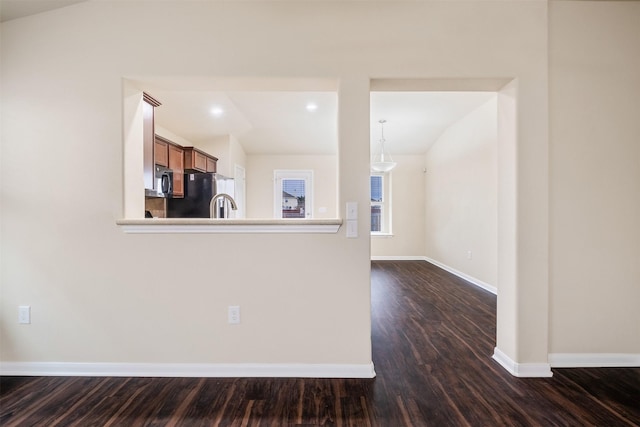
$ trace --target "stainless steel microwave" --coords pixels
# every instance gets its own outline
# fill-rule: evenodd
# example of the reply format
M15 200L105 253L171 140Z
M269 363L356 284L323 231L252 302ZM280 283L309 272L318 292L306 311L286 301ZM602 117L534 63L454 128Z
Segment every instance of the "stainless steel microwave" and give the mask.
M146 189L145 195L149 197L154 197L169 198L173 196L173 171L170 169L159 165L155 165L154 178L154 189Z

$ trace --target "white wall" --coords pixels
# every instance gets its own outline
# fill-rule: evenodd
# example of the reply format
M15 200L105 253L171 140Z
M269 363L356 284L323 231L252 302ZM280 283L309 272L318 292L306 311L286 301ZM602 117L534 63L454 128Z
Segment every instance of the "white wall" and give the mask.
M425 223L426 257L497 288L497 98L493 98L448 128L426 153ZM470 250L472 259L467 256Z
M317 219L324 218L333 218L340 217L337 207L337 157L332 155L247 155L246 181L247 189L247 218L274 218L274 170L313 170L313 217Z
M242 146L234 135L229 135L220 136L206 142L194 143L168 129L156 124L155 129L156 134L165 137L171 141L183 146L193 146L210 154L218 159L217 164L217 172L228 177L233 177L234 171L234 166L237 164L243 167L246 165L246 155Z
M156 134L161 136L173 142L182 146L195 146L192 142L164 127L155 124L154 128Z
M496 310L496 316L501 327L497 327L496 336L497 348L506 354L519 354L518 340L513 337L527 336L521 329L523 324L519 321L520 305L526 302L519 294L518 278L519 272L519 253L518 224L517 217L521 212L517 201L518 195L518 175L519 171L518 152L518 80L513 80L498 92L498 119L497 123L498 151L497 161L498 165L498 279L497 278L500 295ZM538 318L538 329L547 329L547 315ZM543 293L547 291L546 286L538 284ZM509 303L499 303L505 300Z
M217 167L217 172L223 175L230 177L234 177L234 168L236 164L242 167L246 167L246 154L242 146L234 135L225 135L200 144L197 147L218 158Z
M392 236L372 236L371 245L371 258L420 258L425 256L424 225L425 203L424 181L425 177L424 171L425 165L425 160L423 155L393 155L393 159L398 165L391 171L392 197Z
M129 2L107 1L82 3L1 24L2 141L1 224L1 360L20 362L65 362L292 363L369 365L371 361L369 284L370 247L367 210L360 209L359 239L346 239L343 228L335 235L126 235L114 222L123 216L123 165L140 155L128 143L131 123L123 122L123 77L147 76L315 77L339 79L338 213L349 200L368 207L370 75L387 78L517 78L518 90L518 143L515 225L518 237L513 304L525 297L527 305L516 309L518 331L499 338L514 361L545 362L547 353L548 226L547 221L547 3L539 1L381 2ZM244 323L233 327L226 323L226 305L241 304ZM28 326L16 324L17 305L32 305L34 322ZM284 267L307 281L283 283L279 276ZM159 267L157 248L171 248L171 262ZM53 169L56 175L56 191L42 191ZM326 313L349 313L337 319Z
M640 33L640 2L552 2L550 26L551 44L550 54L551 168L550 214L551 224L550 317L551 323L550 352L554 354L636 354L636 364L640 364Z
M231 143L230 139L231 135L223 135L206 142L199 144L198 148L218 158L217 165L217 172L226 176L233 176L229 174L230 156L230 149Z

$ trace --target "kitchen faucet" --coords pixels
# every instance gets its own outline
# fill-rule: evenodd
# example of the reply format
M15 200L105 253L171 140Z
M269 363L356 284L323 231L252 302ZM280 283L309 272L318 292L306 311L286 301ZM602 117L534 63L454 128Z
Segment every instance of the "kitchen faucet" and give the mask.
M232 210L237 210L237 205L234 199L229 195L225 193L218 193L211 199L210 204L210 218L225 218L226 216L225 207L224 203L229 200ZM216 209L217 201L220 199L224 200L220 210ZM222 216L219 214L222 213Z

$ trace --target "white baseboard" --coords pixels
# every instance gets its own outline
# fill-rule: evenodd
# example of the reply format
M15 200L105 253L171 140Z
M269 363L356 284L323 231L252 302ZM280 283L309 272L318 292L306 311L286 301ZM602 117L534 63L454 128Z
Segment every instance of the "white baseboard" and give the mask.
M387 260L391 261L406 260L425 260L425 256L371 256L371 260Z
M88 376L111 377L286 377L309 378L374 378L375 374L373 363L367 364L226 364L196 364L132 363L78 363L34 362L0 362L0 375L5 376Z
M552 353L548 356L551 367L556 368L571 368L594 367L640 367L640 354L614 353Z
M424 256L371 256L371 260L387 260L391 261L414 260L426 261L434 265L471 283L476 286L488 291L497 296L497 289L496 287L459 271L439 262Z
M494 286L461 272L446 265L434 260L427 257L423 257L422 259L445 270L446 271L459 277L471 283L476 286L488 291L497 296L497 288Z
M496 347L494 350L493 359L497 361L501 366L514 376L519 377L527 377L531 378L538 377L550 377L553 375L550 364L546 363L516 363L504 353Z

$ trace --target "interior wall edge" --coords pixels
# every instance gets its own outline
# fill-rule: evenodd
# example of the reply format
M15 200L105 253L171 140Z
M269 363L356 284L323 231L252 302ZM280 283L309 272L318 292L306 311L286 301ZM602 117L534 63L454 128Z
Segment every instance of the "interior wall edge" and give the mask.
M552 377L553 375L551 367L548 363L518 363L513 360L497 347L496 346L492 358L513 376L523 378L539 378Z

